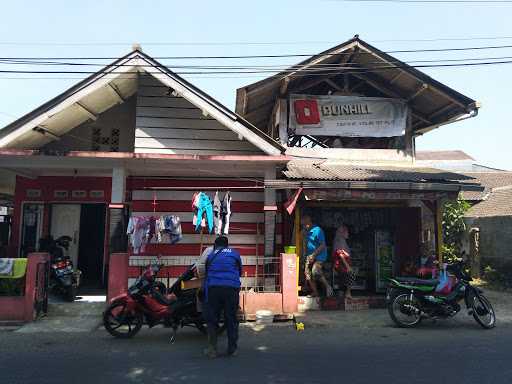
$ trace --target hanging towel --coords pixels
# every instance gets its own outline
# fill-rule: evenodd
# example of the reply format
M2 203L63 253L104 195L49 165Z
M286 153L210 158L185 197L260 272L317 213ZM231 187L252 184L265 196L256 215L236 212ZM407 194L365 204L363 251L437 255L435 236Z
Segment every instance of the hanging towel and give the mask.
M222 217L222 204L217 190L215 194L213 202L214 224L214 233L217 235L221 235L222 231L223 222Z
M229 191L226 193L222 202L221 216L222 218L222 234L227 235L229 234L230 218L232 212L231 211L231 205L232 199Z
M13 275L14 259L10 258L0 258L0 276L11 276Z

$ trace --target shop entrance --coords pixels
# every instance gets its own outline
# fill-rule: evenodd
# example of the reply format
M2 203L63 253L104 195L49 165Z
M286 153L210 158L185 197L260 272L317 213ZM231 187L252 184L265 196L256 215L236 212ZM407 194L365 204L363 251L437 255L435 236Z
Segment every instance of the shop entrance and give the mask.
M51 209L50 234L55 238L65 235L71 237L72 239L68 252L74 266L82 272L80 288L81 293L86 289L102 288L104 284L104 253L106 204L52 204Z
M408 267L419 265L420 255L421 212L419 208L415 208L400 206L379 207L371 206L337 206L334 202L332 206L325 204L317 205L313 204L302 207L300 215L308 215L312 217L314 223L322 228L325 234L329 258L331 261L337 229L344 224L348 229L349 235L347 242L350 249L352 268L356 275L352 288L354 294L379 293L385 292L388 282L388 278L406 273ZM341 289L336 274L333 270L331 263L326 263L324 272L335 289Z

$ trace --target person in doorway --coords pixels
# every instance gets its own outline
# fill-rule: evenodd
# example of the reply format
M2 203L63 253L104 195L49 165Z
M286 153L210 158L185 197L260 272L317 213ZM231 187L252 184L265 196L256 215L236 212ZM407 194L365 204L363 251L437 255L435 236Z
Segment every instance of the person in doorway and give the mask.
M217 334L219 326L220 313L224 312L224 322L227 329L228 343L227 355L232 356L236 354L238 344L238 319L237 314L239 306L239 293L241 285L240 279L242 271L242 264L240 255L238 251L229 247L228 238L224 236L220 236L215 241L213 250L207 258L205 265L205 281L204 285L205 293L205 304L208 335L208 347L205 353L211 358L217 357Z
M345 298L352 299L351 288L355 281L356 276L351 265L350 249L347 243L347 239L349 238L349 231L346 225L342 224L337 230L333 244L333 262L335 271L337 272L340 280L340 284L344 289Z
M323 285L327 296L333 296L333 291L323 272L323 265L327 260L327 251L324 231L317 225L313 224L311 216L306 215L302 217L302 222L305 232L305 271L305 279L311 290L312 296L317 297L319 296L317 284L317 279Z

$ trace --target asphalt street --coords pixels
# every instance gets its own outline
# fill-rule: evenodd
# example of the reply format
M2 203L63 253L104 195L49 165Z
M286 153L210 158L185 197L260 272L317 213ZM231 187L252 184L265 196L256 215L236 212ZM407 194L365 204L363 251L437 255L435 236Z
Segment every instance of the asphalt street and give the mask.
M162 328L144 329L132 340L116 340L100 328L92 332L68 332L23 333L8 331L0 331L0 384L115 383L374 383L426 383L430 384L459 383L499 384L512 382L512 367L509 362L512 351L512 325L507 322L488 332L469 319L463 321L427 322L417 329L407 330L394 328L387 319L384 311L368 311L357 315L333 314L339 320L327 326L305 320L306 330L298 333L289 325L279 325L256 330L246 326L241 329L240 352L237 357L209 360L201 355L206 339L195 330L191 329L180 332L175 344L169 344L169 331ZM365 318L373 321L366 322L359 320Z

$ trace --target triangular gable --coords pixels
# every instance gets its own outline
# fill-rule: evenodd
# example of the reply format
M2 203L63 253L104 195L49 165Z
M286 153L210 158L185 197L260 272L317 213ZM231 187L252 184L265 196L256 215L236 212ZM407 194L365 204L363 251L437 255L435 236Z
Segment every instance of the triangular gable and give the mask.
M221 125L232 131L238 137L245 140L255 147L269 155L280 155L284 150L278 143L233 112L170 70L139 50L136 50L101 70L35 110L0 130L0 148L37 148L44 145L90 119L95 119L101 113L124 101L136 92L137 88L138 73L147 72L161 83L200 110L202 114L215 120Z
M439 82L415 68L370 45L357 37L311 57L275 75L238 89L236 112L264 131L268 125L278 98L284 99L291 93L327 94L341 92L341 94L362 94L368 96L388 97L407 101L412 110L412 129L419 135L445 124L456 121L459 117L476 116L479 105L476 101Z

